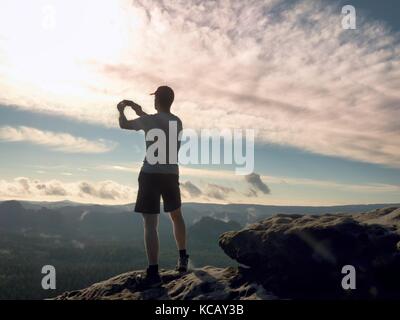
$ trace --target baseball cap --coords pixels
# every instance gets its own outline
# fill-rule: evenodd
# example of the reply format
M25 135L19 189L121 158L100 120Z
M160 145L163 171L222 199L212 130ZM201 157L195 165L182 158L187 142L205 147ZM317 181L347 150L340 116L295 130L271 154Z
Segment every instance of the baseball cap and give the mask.
M165 101L170 101L170 103L172 103L174 99L174 91L168 86L159 86L155 92L150 94L151 95L155 95Z

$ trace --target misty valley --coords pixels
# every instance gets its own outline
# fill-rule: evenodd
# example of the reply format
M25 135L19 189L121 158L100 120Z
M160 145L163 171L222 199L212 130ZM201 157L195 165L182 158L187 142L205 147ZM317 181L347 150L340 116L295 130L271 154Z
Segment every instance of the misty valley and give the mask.
M2 201L0 207L0 299L42 299L56 296L66 291L77 290L119 274L133 270L142 269L147 265L146 257L143 247L143 237L142 218L133 211L133 204L116 206L88 205L69 202L44 203L17 201ZM237 204L228 205L212 204L186 203L183 208L188 230L188 245L194 268L209 265L220 267L235 266L237 263L224 254L218 244L219 235L227 231L238 230L247 225L277 213L289 213L313 214L343 212L357 212L376 209L384 205L328 207L289 207ZM172 227L168 217L163 213L160 217L160 267L166 269L175 267L177 256L176 248L172 233ZM56 290L43 290L41 284L43 275L41 271L44 265L53 265L57 272Z

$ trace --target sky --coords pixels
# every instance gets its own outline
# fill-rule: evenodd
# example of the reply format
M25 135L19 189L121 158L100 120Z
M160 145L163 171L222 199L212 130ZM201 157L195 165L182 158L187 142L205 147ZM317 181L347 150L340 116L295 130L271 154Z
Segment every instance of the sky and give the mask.
M185 128L254 129L256 133L254 173L246 176L236 175L232 165L181 165L180 177L183 200L187 202L238 203L285 205L323 205L400 202L400 28L400 4L395 0L375 1L305 1L299 0L241 1L237 0L207 1L184 0L44 1L0 0L0 199L15 199L57 201L66 199L81 202L115 204L135 202L137 188L137 176L145 154L143 133L120 130L116 103L123 99L135 100L149 113L154 113L152 92L160 85L170 85L176 93L172 111L182 119ZM356 8L356 29L343 29L341 9L347 3ZM135 115L128 110L128 119Z

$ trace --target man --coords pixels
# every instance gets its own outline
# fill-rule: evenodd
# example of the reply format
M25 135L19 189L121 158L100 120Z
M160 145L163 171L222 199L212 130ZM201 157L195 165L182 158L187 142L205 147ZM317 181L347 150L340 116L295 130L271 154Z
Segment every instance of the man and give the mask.
M149 265L145 273L137 278L138 286L154 287L162 284L158 269L159 244L158 233L158 215L160 211L160 197L162 197L165 212L169 212L173 227L174 235L179 252L179 257L176 269L180 272L187 272L189 255L186 252L186 229L181 210L181 200L179 184L179 170L177 161L180 144L179 134L182 130L182 121L169 111L174 100L174 92L169 86L160 86L153 94L155 97L154 106L158 113L149 115L142 110L141 106L129 100L123 100L117 106L120 114L119 121L121 128L136 131L143 130L146 135L153 130L161 130L165 135L166 139L162 140L164 151L158 149L156 153L165 152L164 161L153 161L160 154L152 155L149 151L153 142L146 138L146 155L138 178L139 186L135 208L136 212L142 213L144 225L144 241ZM139 117L133 120L127 120L124 114L124 109L127 106L131 107ZM175 139L170 140L170 134ZM175 129L176 132L169 132Z

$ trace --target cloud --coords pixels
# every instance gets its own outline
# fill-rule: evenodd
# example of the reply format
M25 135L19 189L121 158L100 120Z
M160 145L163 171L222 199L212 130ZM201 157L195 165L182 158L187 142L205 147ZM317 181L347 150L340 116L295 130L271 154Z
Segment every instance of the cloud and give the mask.
M257 191L252 188L250 188L247 192L243 193L248 197L257 197L258 195Z
M100 165L95 168L95 169L100 170L107 170L118 171L135 172L139 172L141 167L142 163L137 163L134 165Z
M129 188L112 181L104 181L95 184L87 182L83 182L79 183L78 188L79 186L80 193L83 197L88 196L95 198L106 200L116 200L126 197L133 196L133 194L129 194Z
M91 141L81 137L77 137L67 133L62 133L42 130L30 127L22 126L16 127L4 126L0 128L0 140L11 142L27 142L48 147L53 150L68 153L104 153L113 149L116 144L100 139L97 141ZM68 174L67 172L62 174Z
M227 200L228 198L230 193L234 193L236 189L232 188L223 186L221 185L208 183L206 187L204 192L207 197L212 198L219 200Z
M201 188L190 181L185 182L180 184L181 188L182 196L188 199L194 199L202 201L208 201L212 200L227 201L230 195L236 193L236 189L213 183L207 183Z
M327 205L361 203L379 203L382 195L387 197L386 203L396 203L400 189L400 185L396 184L369 183L349 184L332 181L283 177L265 176L270 185L273 185L276 190L272 195L259 194L254 187L246 189L245 180L241 177L231 183L235 188L214 183L205 183L201 180L187 181L181 184L181 191L182 197L185 201L226 203L247 203L250 196L253 204L296 205ZM15 199L41 201L55 201L68 199L72 201L90 203L113 204L123 204L135 202L137 190L133 187L108 180L95 182L84 180L72 182L66 182L55 180L36 179L25 177L20 177L10 180L0 179L0 200ZM310 198L294 199L292 191L286 191L289 184L291 190L296 189L311 195L321 192L334 196L323 201L316 201ZM340 191L349 197L348 201L337 200L334 195ZM285 185L285 192L279 191L282 185ZM82 220L87 215L82 213Z
M137 192L134 188L109 180L96 182L88 181L65 182L57 180L45 180L33 179L26 177L18 177L12 180L0 180L0 199L13 199L40 200L53 201L66 199L79 202L100 203L110 203L110 204L134 202ZM190 181L186 181L181 184L181 192L183 198L203 202L208 202L214 200L225 202L230 200L232 195L236 195L237 191L233 188L213 183L208 183L204 184L200 187ZM81 216L81 220L89 213L84 211Z
M202 195L202 191L195 185L191 182L190 181L186 181L186 182L180 184L180 186L183 190L188 192L191 198L192 197L197 197L201 195Z
M42 191L43 194L47 196L64 196L68 195L66 190L60 182L56 181L52 181L48 183L40 183L40 182L35 184L36 189Z
M245 179L247 183L249 183L252 188L250 190L250 195L254 196L257 195L257 191L260 191L265 194L270 194L270 189L261 179L260 175L256 173L252 173L250 174L245 176Z
M340 8L320 1L259 1L255 0L199 1L195 0L181 1L128 0L108 2L88 1L84 3L66 2L55 7L63 15L62 27L44 32L37 22L41 18L33 5L23 3L26 8L22 13L18 1L13 1L0 12L0 54L2 61L0 72L0 103L40 112L47 112L108 126L117 126L117 114L114 104L123 97L131 97L151 111L153 102L147 94L158 85L166 83L174 87L176 93L175 112L181 116L186 128L226 128L241 127L258 129L258 138L263 142L295 147L309 152L396 167L400 167L400 93L400 53L399 34L391 33L383 24L365 19L361 10L357 12L358 29L354 30L342 30ZM91 45L87 46L87 39L91 39Z
M65 182L57 180L44 180L32 179L25 177L19 177L12 180L0 180L0 199L15 199L56 200L67 199L80 202L111 203L126 203L134 201L136 192L133 188L110 180L95 182L87 181Z

